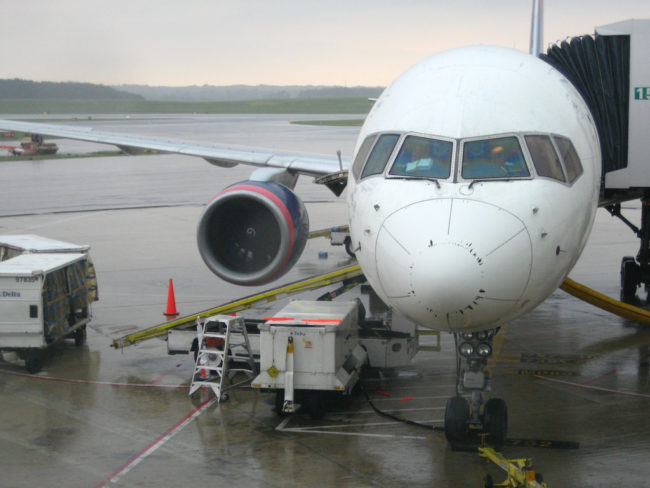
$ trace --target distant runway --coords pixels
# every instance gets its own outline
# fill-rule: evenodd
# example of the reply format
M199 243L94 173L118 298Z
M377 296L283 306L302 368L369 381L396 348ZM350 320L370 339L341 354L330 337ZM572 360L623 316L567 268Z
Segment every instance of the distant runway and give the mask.
M21 363L9 353L0 364L0 486L134 486L151 487L208 484L268 487L381 487L480 486L486 472L501 481L502 472L473 453L451 451L440 434L377 416L360 394L318 422L300 414L283 420L272 411L272 396L247 389L234 390L229 400L218 405L207 395L191 399L186 395L193 366L190 356L167 356L164 341L152 340L117 352L108 346L115 337L163 321L168 279L173 277L178 311L188 314L256 291L226 284L206 269L195 246L195 227L204 202L226 185L248 178L252 168L221 169L195 158L166 155L0 163L0 234L32 233L91 246L98 274L100 299L95 305L86 344L78 349L70 342L54 349L38 376L27 375ZM539 308L505 328L493 370L493 394L507 399L511 438L579 442L580 448L567 450L516 446L505 447L507 457L531 457L550 487L645 486L650 475L650 367L650 331L557 292ZM144 119L78 121L107 130L295 150L351 155L358 128L291 125L291 119L317 119L323 116L246 116L153 117ZM366 384L373 402L382 410L433 425L442 425L445 401L454 392L455 367L452 336L442 335L442 352L420 352L411 366L392 375L370 379ZM591 239L571 277L613 297L618 297L620 258L637 252L638 244L632 232L604 212L599 212ZM313 230L346 222L345 204L325 189L302 177L297 190L306 202ZM309 243L299 264L283 280L290 281L351 263L345 251L319 238ZM57 140L63 153L106 147ZM640 213L636 203L624 212L636 223ZM273 303L249 314L266 314L283 303ZM328 259L319 259L320 250L328 252Z

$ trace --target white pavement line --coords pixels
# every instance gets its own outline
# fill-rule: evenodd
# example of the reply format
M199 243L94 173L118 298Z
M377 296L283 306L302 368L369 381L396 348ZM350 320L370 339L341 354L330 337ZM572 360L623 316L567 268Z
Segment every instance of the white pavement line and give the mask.
M417 436L390 434L378 434L355 432L319 430L337 427L345 427L348 425L340 426L323 426L325 425L310 427L286 427L292 417L286 417L275 429L276 431L285 432L305 434L322 434L348 436L380 438L428 440L431 436ZM357 427L389 425L397 424L399 422L387 422L385 423L379 423L357 424ZM424 421L427 422L441 422L437 420L435 421Z
M422 436L394 435L388 434L355 433L355 432L326 431L314 430L305 431L305 430L290 428L286 428L288 429L283 429L283 432L287 432L307 434L322 434L333 435L350 436L365 437L382 438L401 439L405 439L428 440L430 437Z
M64 378L45 376L42 374L33 374L21 373L0 369L0 374L5 374L18 377L31 378L39 380L90 385L124 387L145 388L189 389L189 385L162 385L147 383L148 384L128 383L122 383L102 381L85 380Z
M382 412L391 413L411 412L418 411L427 411L444 410L446 407L423 407L421 408L416 408L394 409L382 409ZM364 415L376 413L374 410L363 410L361 411L354 411L338 412L334 411L329 413L333 415L358 415L362 414Z
M420 395L413 397L412 401L424 400L437 399L442 399L446 400L451 397L448 395L426 396L421 396ZM391 402L389 401L395 402L400 401L400 397L386 397L383 395L372 398L373 403L384 402Z
M275 429L275 430L282 431L291 419L291 417L287 416L287 417L283 419L283 420Z
M98 488L106 486L110 483L115 483L137 465L163 445L179 432L206 409L216 402L217 397L212 397L199 405L182 419L154 441L148 446L133 457L119 469L110 475L107 479L95 487Z
M401 424L403 422L393 421L391 422L385 422L363 423L340 424L332 425L323 425L311 427L292 427L291 430L296 430L309 431L313 429L329 429L336 428L359 427L366 427L385 426ZM419 423L426 424L432 424L444 422L441 418L436 420L428 420L418 421Z
M538 379L545 381L586 389L608 393L643 398L650 398L650 394L646 394L626 391L610 389L606 388L583 384L571 382L566 381L548 377L538 376L534 376Z
M393 392L403 390L409 391L424 390L435 390L440 388L449 389L453 389L457 386L454 384L427 384L420 386L415 385L399 386L378 385L376 386L372 383L382 383L378 381L373 381L365 380L366 385L366 389L370 394L378 389L385 390L389 392ZM397 381L401 381L398 378Z

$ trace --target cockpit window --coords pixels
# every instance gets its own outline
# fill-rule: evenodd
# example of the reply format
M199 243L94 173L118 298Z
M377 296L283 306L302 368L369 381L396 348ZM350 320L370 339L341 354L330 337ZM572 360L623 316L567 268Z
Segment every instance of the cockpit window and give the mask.
M544 177L551 178L562 182L566 181L560 160L548 135L526 135L525 140L529 150L538 175Z
M449 178L451 171L452 151L453 145L451 142L416 136L408 136L403 143L394 163L390 170L389 174L395 176L401 176L425 178L445 179Z
M567 138L559 136L553 136L565 165L568 179L571 184L584 172L579 158L571 141Z
M367 137L363 142L357 153L354 161L352 167L352 173L355 179L358 180L364 163L366 161L368 154L374 143L378 135L374 134Z
M368 176L382 173L387 163L400 136L397 134L382 134L377 141L377 142L372 150L361 175L362 179Z
M467 179L483 179L529 177L530 174L517 138L513 136L469 141L464 143L462 161L462 178Z

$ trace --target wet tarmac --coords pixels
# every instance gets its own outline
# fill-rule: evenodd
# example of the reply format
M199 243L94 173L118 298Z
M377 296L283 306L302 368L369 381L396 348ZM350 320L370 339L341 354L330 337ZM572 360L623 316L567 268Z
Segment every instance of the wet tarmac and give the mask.
M362 395L356 395L318 421L301 414L283 419L272 411L273 396L248 389L232 390L229 400L218 405L208 393L190 399L187 393L193 366L190 356L168 356L165 342L155 339L118 351L109 347L114 337L163 321L169 278L174 280L177 309L184 315L257 291L225 284L206 269L195 246L195 228L202 204L225 185L247 178L250 168L220 169L194 158L167 155L0 163L0 233L32 233L91 246L99 281L100 301L95 304L85 346L75 347L71 340L52 349L40 374L28 376L18 358L8 353L0 363L0 486L176 486L207 483L223 486L331 487L480 486L486 473L501 481L502 472L472 452L452 451L439 433L377 416ZM508 401L510 444L504 449L507 457L530 457L550 487L645 486L650 475L650 370L650 331L556 291L541 307L501 331L493 370L493 394ZM349 157L357 129L289 125L292 116L197 117L117 121L92 121L107 130L137 130L144 134L184 135L258 146L308 151L310 141L319 153L341 150ZM443 335L441 352L420 352L409 367L365 380L370 398L379 409L430 425L442 425L446 399L453 394L455 369L452 336ZM589 243L571 278L618 298L620 258L638 252L634 233L604 212L599 212ZM282 279L287 282L351 263L344 250L321 239L310 241L299 264ZM332 195L304 179L297 190L306 201L313 230L346 222L346 207ZM83 151L104 147L57 140L60 147ZM623 212L637 223L640 211L635 203ZM265 315L280 302L247 313ZM550 440L574 443L568 446L542 442ZM320 250L328 252L328 259L319 259Z

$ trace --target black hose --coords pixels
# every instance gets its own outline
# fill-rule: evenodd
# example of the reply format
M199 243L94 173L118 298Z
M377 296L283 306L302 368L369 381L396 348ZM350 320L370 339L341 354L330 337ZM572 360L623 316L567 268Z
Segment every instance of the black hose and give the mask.
M371 408L378 414L396 421L402 422L410 425L423 428L437 432L443 432L445 428L438 426L434 426L421 423L412 420L406 419L401 418L392 414L382 411L374 405L370 398L365 386L361 380L359 380L359 386Z

